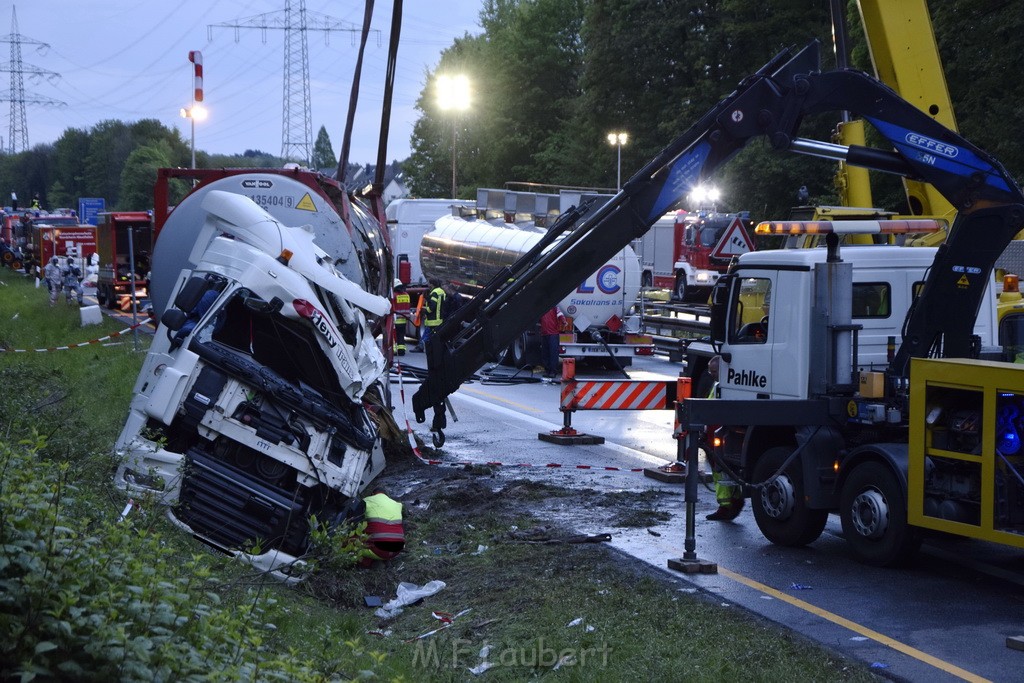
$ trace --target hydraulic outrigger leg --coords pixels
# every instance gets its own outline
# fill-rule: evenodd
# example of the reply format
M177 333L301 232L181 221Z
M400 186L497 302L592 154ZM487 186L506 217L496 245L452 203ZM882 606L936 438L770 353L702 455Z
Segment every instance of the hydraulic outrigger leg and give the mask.
M699 430L691 427L685 436L686 468L687 472L685 488L685 507L686 511L685 528L684 553L682 558L670 558L667 562L667 566L671 569L687 573L705 573L710 574L717 573L717 563L697 558L695 533L696 519L696 504L698 496L698 485L700 478L698 471L698 438Z

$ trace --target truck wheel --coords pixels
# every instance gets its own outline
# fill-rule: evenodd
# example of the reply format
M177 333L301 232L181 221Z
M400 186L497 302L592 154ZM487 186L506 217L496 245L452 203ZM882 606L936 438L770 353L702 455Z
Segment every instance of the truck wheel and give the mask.
M523 334L508 345L501 354L498 362L502 365L514 368L523 368L526 364L526 343Z
M676 275L675 284L672 294L673 299L681 302L685 302L690 293L690 289L687 284L685 273L679 273Z
M510 346L510 356L513 367L518 368L524 367L528 362L528 346L526 334L524 333L515 339Z
M828 511L808 508L805 501L801 461L799 456L769 484L758 488L752 496L752 508L757 525L764 536L770 541L778 545L793 547L803 546L816 540L824 529L828 515ZM753 470L754 482L764 482L776 472L793 451L792 447L776 447L766 451L758 460Z
M651 271L644 271L641 278L641 288L653 288L653 277Z
M105 298L105 305L108 310L112 310L116 307L116 303L115 295L113 287L108 286L105 291L106 291Z
M898 479L886 465L876 462L866 462L855 467L844 483L840 493L840 513L844 535L859 561L874 566L890 566L904 564L913 557L921 544L921 535L907 522L907 500Z

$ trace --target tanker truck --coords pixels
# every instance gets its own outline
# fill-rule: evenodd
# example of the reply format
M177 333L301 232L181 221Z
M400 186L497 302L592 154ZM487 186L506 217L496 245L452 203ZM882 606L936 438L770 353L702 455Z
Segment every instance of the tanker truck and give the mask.
M158 175L155 243L152 275L153 305L160 322L135 387L127 421L114 447L120 460L114 483L133 497L163 503L174 522L205 542L287 580L301 577L312 517L328 526L343 519L348 505L384 467L380 420L387 420L386 360L376 337L387 324L391 276L389 252L376 219L332 180L310 171L162 169ZM200 183L168 214L167 180L184 175L200 175Z
M561 205L574 205L581 200L600 201L577 192L563 192L559 195L481 190L477 201L494 203L494 194L504 195L506 205L541 206L541 211L504 210L499 216L478 207L477 216L445 215L435 221L433 230L424 235L420 246L419 261L425 276L449 284L460 292L473 295L537 245L545 235L547 223L561 213ZM640 261L631 247L627 245L576 286L557 305L566 318L566 329L560 336L560 355L612 366L630 366L633 356L654 354L652 337L641 333L641 316L635 309L641 286ZM533 325L517 336L504 353L505 361L517 367L537 364L540 358L538 325Z

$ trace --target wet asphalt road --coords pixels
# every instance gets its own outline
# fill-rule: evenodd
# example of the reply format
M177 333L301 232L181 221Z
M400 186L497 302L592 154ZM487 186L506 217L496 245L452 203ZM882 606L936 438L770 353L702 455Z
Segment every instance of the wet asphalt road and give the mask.
M915 565L904 569L878 569L859 564L850 557L837 518L833 517L821 538L804 549L778 548L762 538L748 509L735 522L708 522L703 517L715 507L712 493L701 487L696 519L697 557L718 565L715 574L683 574L667 569L667 560L683 556L685 512L681 485L660 483L637 472L573 468L577 465L630 468L662 464L675 458L677 444L671 437L672 411L574 413L571 424L581 432L604 436L605 445L569 446L540 442L538 434L561 428L557 383L495 384L477 381L463 386L451 399L459 422L449 421L444 457L464 461L505 463L500 470L506 476L543 478L557 485L638 492L659 487L674 494L662 499L671 519L644 529L603 529L581 515L568 521L584 533L611 533L613 546L650 564L652 571L669 572L717 599L724 609L745 609L874 667L881 677L911 681L1024 681L1024 651L1007 648L1006 637L1024 635L1024 550L961 539L930 537ZM630 373L636 379L675 377L679 368L661 359L642 360ZM408 365L424 365L423 354L411 354L404 359ZM416 425L408 408L412 427L430 443L426 425ZM405 406L409 406L416 385L405 383ZM548 463L563 464L559 469L538 466ZM398 405L399 384L393 384Z

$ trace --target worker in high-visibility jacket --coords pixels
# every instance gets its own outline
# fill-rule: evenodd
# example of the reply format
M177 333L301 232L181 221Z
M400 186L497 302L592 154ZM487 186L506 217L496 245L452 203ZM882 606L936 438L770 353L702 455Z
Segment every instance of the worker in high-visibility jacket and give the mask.
M411 307L411 295L406 291L405 284L399 279L395 279L393 285L393 301L394 349L395 354L399 356L405 355L406 351L405 337L406 327L409 320Z
M441 284L440 280L436 278L432 278L428 281L432 289L426 294L425 309L425 314L423 318L423 325L421 339L422 349L426 351L427 342L436 327L440 326L443 321L443 315L442 310L444 306L445 299L447 295Z
M381 489L375 489L372 495L364 498L365 508L365 533L367 537L363 564L369 564L376 560L388 560L396 556L403 550L405 543L404 529L402 519L402 504L392 499Z
M727 478L712 457L709 461L711 465L718 509L708 515L707 519L713 521L730 521L736 518L743 509L745 500L743 496L741 487ZM707 394L707 398L717 398L719 386L719 366L722 358L716 355L709 361L707 372L713 382ZM709 426L706 433L710 436L717 427Z

